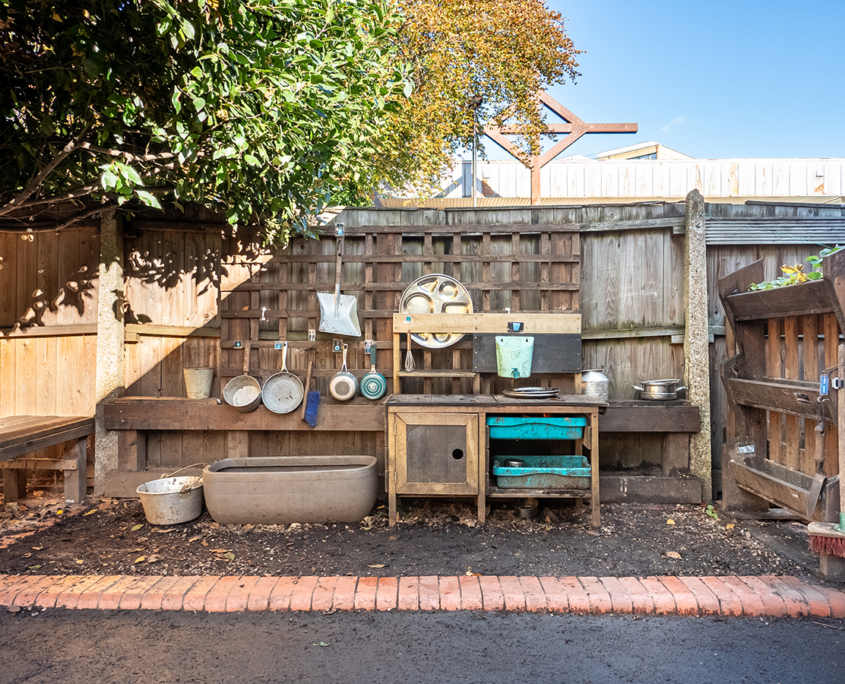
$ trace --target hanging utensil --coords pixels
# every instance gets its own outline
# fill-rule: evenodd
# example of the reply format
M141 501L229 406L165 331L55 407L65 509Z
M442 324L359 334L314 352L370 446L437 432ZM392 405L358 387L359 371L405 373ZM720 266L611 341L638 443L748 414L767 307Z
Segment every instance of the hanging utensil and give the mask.
M357 392L358 388L358 382L356 377L348 371L347 364L348 344L343 344L343 357L341 370L333 376L330 382L329 389L333 397L339 401L347 401L353 398Z
M411 372L415 370L415 364L413 356L411 349L411 342L412 336L410 332L407 335L407 348L405 360L404 368L406 372Z
M261 384L249 375L251 344L247 341L244 346L244 357L243 374L232 379L227 383L223 391L223 399L230 405L242 412L249 412L255 410L261 403Z
M357 311L357 297L350 295L340 295L342 271L342 260L345 237L343 223L337 223L335 232L337 245L336 276L336 281L334 293L317 293L320 306L321 317L318 329L323 332L347 336L360 337L361 331Z
M304 395L304 390L302 382L298 377L287 370L286 360L289 343L285 340L282 351L282 357L281 372L275 374L266 380L262 389L261 395L263 403L270 411L280 414L286 414L296 409L302 402Z
M386 393L386 378L376 371L376 345L373 343L370 348L371 366L370 372L362 378L360 387L362 395L367 398L373 400L381 398Z

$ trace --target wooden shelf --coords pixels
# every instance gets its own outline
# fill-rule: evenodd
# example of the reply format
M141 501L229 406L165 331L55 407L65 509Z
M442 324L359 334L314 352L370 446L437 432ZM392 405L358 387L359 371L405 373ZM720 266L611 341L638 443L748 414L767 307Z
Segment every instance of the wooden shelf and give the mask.
M494 486L490 486L487 494L487 498L523 498L527 497L546 498L582 498L587 499L591 498L591 489L537 488L502 488Z
M804 417L816 421L820 414L820 409L824 407L827 421L836 425L838 421L836 406L836 392L831 393L830 400L823 404L819 404L819 382L789 381L770 379L760 379L726 378L732 399L738 405Z
M434 378L473 378L478 374L472 371L448 370L431 370L429 371L423 370L421 371L399 371L399 377Z
M795 285L768 290L735 294L727 296L736 321L746 321L835 312L834 306L828 285L823 279Z

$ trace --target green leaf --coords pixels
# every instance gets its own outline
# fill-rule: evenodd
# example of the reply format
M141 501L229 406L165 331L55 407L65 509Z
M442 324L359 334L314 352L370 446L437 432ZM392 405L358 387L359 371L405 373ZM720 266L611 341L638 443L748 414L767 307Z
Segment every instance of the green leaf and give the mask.
M110 170L106 170L103 174L101 178L101 185L105 190L109 190L115 187L115 186L118 181L118 177Z
M141 529L145 525L141 524L135 524L130 530L131 532L135 532Z
M260 166L260 162L258 158L251 154L246 153L244 156L245 161L252 166Z
M150 193L146 191L139 190L135 192L145 205L153 207L158 209L162 209L161 205L156 197Z
M177 114L181 112L181 104L179 100L180 93L177 89L172 95L171 101L175 109Z
M811 280L818 280L822 279L823 275L822 272L818 271L812 271L806 274L808 279Z
M136 185L143 186L144 183L141 177L138 173L132 166L128 165L122 165L122 169L127 179Z
M184 35L190 40L194 39L195 35L195 30L193 25L190 21L184 20L181 24L181 29Z

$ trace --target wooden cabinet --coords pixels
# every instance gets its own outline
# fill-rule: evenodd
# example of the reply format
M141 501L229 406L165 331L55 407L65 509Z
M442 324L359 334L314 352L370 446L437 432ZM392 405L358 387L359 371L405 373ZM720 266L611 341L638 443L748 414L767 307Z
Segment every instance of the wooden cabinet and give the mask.
M480 461L484 453L484 429L478 412L455 411L445 407L441 409L389 409L387 420L388 442L388 470L387 481L390 506L390 523L395 524L397 496L469 496L477 498L480 522L484 520L484 469Z

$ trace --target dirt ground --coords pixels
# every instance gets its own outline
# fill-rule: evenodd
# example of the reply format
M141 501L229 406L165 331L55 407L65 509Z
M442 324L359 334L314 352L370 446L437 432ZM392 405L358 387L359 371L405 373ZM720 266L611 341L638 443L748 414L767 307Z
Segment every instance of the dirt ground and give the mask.
M29 574L264 575L405 575L466 574L584 576L713 575L787 574L807 577L807 563L803 566L759 539L751 525L710 517L702 507L686 505L602 505L603 527L599 532L589 528L589 505L578 511L570 501L542 508L537 519L523 520L510 505L494 505L485 526L477 526L471 505L422 503L402 510L401 523L391 530L387 525L385 507L379 507L359 525L219 526L205 513L194 522L166 527L149 526L138 500L95 500L70 518L60 504L27 501L20 508L0 513L0 539L43 521L58 518L58 523L0 550L0 573Z

